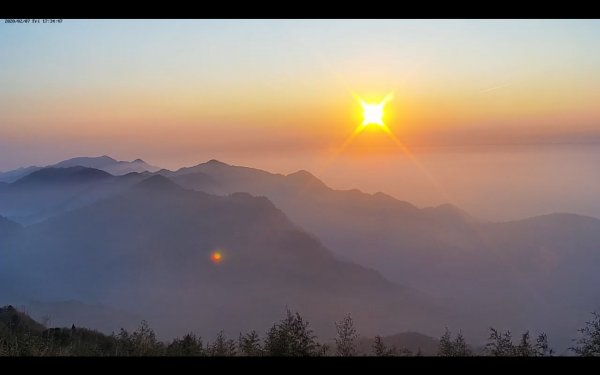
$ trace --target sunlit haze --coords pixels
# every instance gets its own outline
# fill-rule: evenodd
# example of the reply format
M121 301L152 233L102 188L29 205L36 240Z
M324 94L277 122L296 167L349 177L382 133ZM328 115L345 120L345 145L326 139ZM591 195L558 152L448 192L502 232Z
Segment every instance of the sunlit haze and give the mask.
M48 165L70 157L108 155L121 160L143 159L153 165L173 169L214 159L286 174L305 168L334 188L387 193L422 207L449 201L484 219L503 220L554 212L573 212L600 217L600 204L592 195L600 189L597 166L600 161L600 51L597 47L600 20L157 20L139 21L113 20L65 20L62 24L0 25L0 171L31 165ZM376 104L393 91L394 99L386 101L383 123L412 154L420 166L383 130L370 126L339 152L341 146L371 113L355 99L356 94L366 103Z
M140 20L0 19L0 356L560 356L600 354L600 20Z

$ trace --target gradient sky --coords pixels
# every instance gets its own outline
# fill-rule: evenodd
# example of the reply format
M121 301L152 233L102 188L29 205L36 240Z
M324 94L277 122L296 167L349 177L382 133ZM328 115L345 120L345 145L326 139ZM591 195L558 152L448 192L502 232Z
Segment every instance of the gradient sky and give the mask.
M44 165L77 155L108 155L128 161L140 157L156 165L174 168L216 158L235 164L247 165L287 173L302 168L312 170L334 185L406 193L420 203L441 202L447 199L433 190L421 197L397 189L391 171L404 161L402 152L381 131L362 134L342 155L333 156L360 121L359 107L351 92L375 101L394 91L395 99L386 106L389 128L424 161L436 153L466 153L550 145L596 145L600 139L600 20L181 20L66 20L61 24L0 24L0 171L33 164ZM377 184L360 183L375 166L378 174Z

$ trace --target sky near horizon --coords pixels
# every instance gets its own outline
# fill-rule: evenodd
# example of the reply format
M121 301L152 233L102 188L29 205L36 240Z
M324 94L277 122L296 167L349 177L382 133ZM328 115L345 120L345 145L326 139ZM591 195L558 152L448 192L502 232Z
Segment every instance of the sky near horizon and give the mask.
M600 76L600 20L64 20L62 24L0 24L0 171L33 164L42 165L81 155L107 155L126 160L140 158L169 169L213 159L286 173L309 168L345 188L351 182L367 189L396 192L392 170L407 160L405 154L382 132L370 131L360 135L340 154L339 149L360 122L360 107L352 93L375 103L393 91L394 99L386 105L386 125L422 161L436 154L477 154L520 147L577 146L593 148L600 139ZM442 202L447 198L432 191L428 197L414 198L421 203ZM359 184L373 169L378 171L377 185ZM578 164L587 174L592 167ZM437 176L449 169L438 166Z

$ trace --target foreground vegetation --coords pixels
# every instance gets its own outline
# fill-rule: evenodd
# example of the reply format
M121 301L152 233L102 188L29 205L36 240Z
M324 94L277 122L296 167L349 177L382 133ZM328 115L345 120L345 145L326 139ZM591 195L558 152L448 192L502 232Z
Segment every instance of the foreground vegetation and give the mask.
M222 330L211 342L204 343L202 338L191 333L168 342L159 342L154 332L144 320L133 333L122 328L118 334L106 335L97 331L73 326L69 328L47 328L11 306L0 308L0 356L356 356L358 335L350 315L336 323L337 335L332 346L319 343L308 323L297 313L288 310L285 317L270 328L263 339L254 331L240 335L236 340L226 337ZM533 341L527 331L515 344L511 332L500 332L491 328L488 342L483 350L476 353L459 332L454 338L448 330L440 337L437 356L472 356L476 355L499 356L553 356L553 351L549 346L547 337L543 332ZM600 356L600 314L593 312L593 318L580 331L581 335L571 350L574 354L584 356ZM414 353L404 348L387 347L378 335L373 342L371 356L421 356L420 350Z

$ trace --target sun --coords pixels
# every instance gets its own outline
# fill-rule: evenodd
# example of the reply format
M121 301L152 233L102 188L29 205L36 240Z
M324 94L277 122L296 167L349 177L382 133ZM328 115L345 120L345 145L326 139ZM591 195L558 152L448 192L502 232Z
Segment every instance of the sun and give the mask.
M377 125L377 129L391 137L397 144L399 141L390 128L385 124L384 119L385 111L384 113L385 105L395 97L392 91L377 103L367 102L354 92L351 92L356 101L360 104L363 110L363 120L361 124L359 124L341 146L337 152L339 154L349 145L350 145L355 138L368 129L370 125Z
M363 110L363 119L362 126L365 127L372 124L377 125L381 127L385 126L383 119L384 115L384 108L387 103L393 98L393 94L389 93L380 103L367 103L362 98L358 98Z
M384 125L383 120L383 104L369 104L362 101L361 105L363 108L363 113L364 119L362 125L364 126L372 124L375 124L380 126Z

